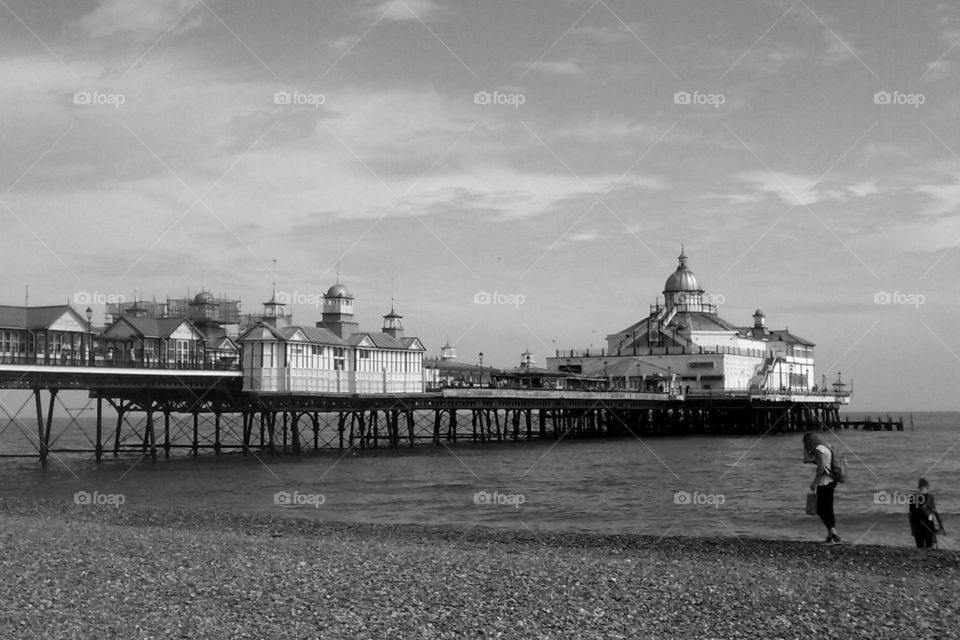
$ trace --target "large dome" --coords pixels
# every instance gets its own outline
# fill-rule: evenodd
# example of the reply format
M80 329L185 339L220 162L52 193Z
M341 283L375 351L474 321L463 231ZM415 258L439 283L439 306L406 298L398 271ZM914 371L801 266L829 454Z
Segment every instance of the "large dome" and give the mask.
M685 292L703 292L696 277L692 271L690 271L686 264L687 258L682 249L678 258L679 264L676 270L667 279L664 286L664 293Z
M353 297L345 286L341 284L337 283L329 288L326 294L326 298L351 298Z
M202 291L197 293L193 301L194 304L210 304L215 302L214 296L210 293L206 291Z

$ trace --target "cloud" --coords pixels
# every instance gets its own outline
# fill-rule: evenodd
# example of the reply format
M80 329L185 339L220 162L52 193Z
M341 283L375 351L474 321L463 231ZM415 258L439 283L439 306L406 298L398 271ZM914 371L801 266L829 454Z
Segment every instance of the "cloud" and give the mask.
M565 126L552 132L553 136L584 139L596 143L613 140L618 141L624 138L650 134L652 128L647 125L624 117L602 117L596 114L592 119Z
M818 182L813 178L804 176L787 174L775 174L765 171L740 173L737 177L751 185L760 193L777 196L785 203L796 206L802 206L814 204L824 199L825 194L816 188Z
M587 71L577 62L572 60L560 61L541 61L534 63L532 67L529 63L522 63L518 65L525 69L529 69L533 71L537 71L545 75L564 76L583 75Z
M925 71L921 77L922 80L928 82L933 82L952 76L952 66L951 61L942 59L929 63Z
M127 36L144 39L158 37L172 27L172 33L182 33L199 27L208 15L203 5L196 0L102 0L95 9L78 20L75 25L87 35L94 38L109 38L119 36Z
M868 181L846 186L846 190L858 197L866 197L877 194L880 190L875 181Z
M598 41L604 44L612 44L635 39L634 37L626 27L619 24L613 27L578 26L569 32L569 36L581 36L587 39Z
M960 213L960 182L955 182L951 184L927 185L915 186L914 191L925 195L933 201L926 211L927 214L933 215L956 214Z
M448 9L432 0L384 0L367 7L363 12L366 16L380 18L386 21L418 21L429 22L442 16Z

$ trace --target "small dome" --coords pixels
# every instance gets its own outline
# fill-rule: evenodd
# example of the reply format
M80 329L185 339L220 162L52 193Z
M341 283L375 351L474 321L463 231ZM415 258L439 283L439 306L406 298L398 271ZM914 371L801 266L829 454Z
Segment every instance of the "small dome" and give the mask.
M693 272L689 270L686 263L687 257L682 250L678 258L679 264L677 268L668 278L664 284L664 294L685 291L690 292L703 292L696 277Z
M765 316L765 315L762 310L758 308L753 315L756 317L759 316Z
M345 286L341 284L337 283L329 288L326 294L326 298L353 298L353 297Z
M214 296L210 293L206 291L202 291L197 293L193 300L194 304L210 304L215 302Z

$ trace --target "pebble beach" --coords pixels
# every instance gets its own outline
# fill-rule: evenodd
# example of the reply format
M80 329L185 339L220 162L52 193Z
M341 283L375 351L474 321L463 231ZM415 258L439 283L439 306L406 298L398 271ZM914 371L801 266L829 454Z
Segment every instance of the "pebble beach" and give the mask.
M846 544L837 546L755 539L580 535L447 527L360 525L181 510L94 508L3 501L0 506L2 549L0 560L0 638L810 638L815 637L958 638L960 553Z

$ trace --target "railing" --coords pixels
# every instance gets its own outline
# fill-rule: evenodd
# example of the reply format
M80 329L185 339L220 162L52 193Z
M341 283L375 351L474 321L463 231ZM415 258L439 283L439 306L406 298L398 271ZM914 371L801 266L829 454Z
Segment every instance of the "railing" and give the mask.
M852 396L851 392L841 392L826 390L817 390L794 388L785 388L781 390L763 389L750 389L692 390L685 392L685 396L689 398L705 398L714 397L718 398L735 397L743 397L758 398L780 396L815 396L827 398L848 398Z
M632 348L623 349L615 353L609 353L603 348L596 350L557 350L555 358L564 358L609 357L634 357L670 355L739 355L760 358L764 358L767 352L763 350L718 345L716 346L698 346L650 347L643 349L638 349L634 354Z
M163 360L150 360L146 361L126 358L105 358L97 354L92 363L87 356L79 354L62 354L58 356L50 355L13 356L0 354L0 365L14 365L56 367L87 367L93 369L118 369L122 368L168 370L212 370L235 371L241 370L239 363L221 362L201 362L197 361L177 362L170 362Z

